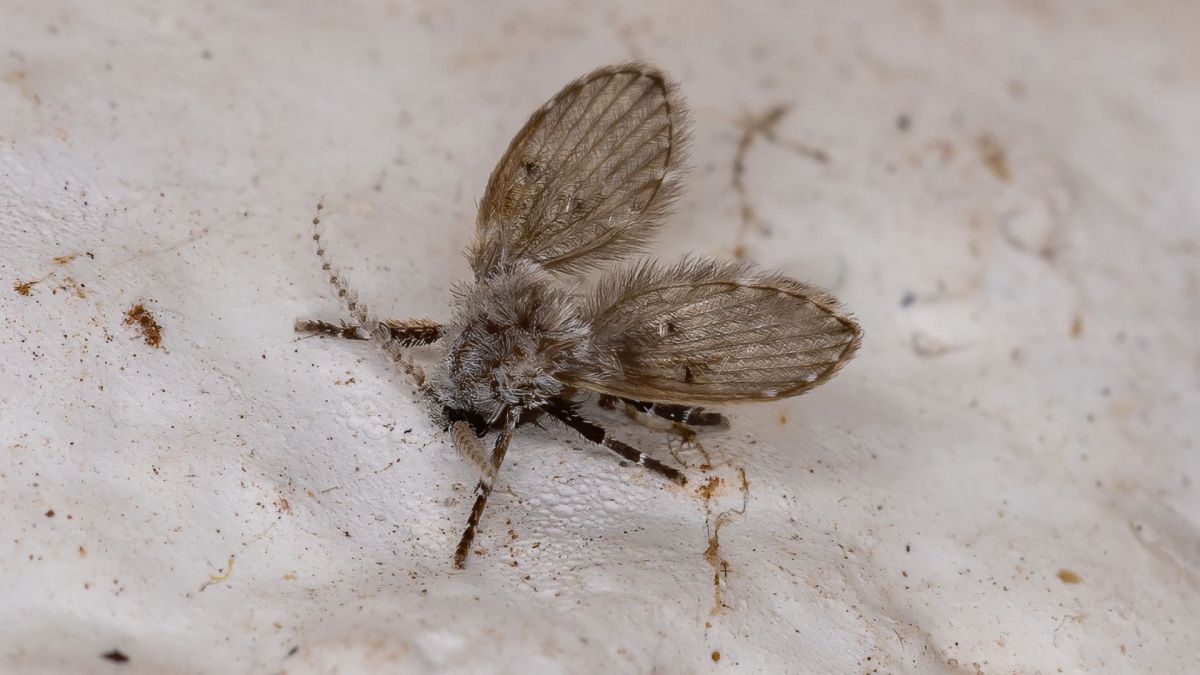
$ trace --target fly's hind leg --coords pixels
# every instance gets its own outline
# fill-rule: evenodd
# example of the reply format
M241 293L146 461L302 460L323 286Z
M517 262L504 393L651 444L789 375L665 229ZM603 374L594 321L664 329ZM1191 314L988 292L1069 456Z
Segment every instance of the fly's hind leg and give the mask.
M719 413L707 411L701 407L640 401L609 395L602 395L597 404L606 409L620 408L629 418L648 428L659 430L663 429L650 424L647 416L657 417L670 423L668 430L677 435L685 442L693 441L697 435L694 427L719 427L724 428L728 426L726 419Z
M653 471L681 485L686 484L686 476L679 470L655 459L618 440L609 437L604 428L582 417L568 404L558 401L552 401L545 408L546 412L590 441L607 448L625 460Z

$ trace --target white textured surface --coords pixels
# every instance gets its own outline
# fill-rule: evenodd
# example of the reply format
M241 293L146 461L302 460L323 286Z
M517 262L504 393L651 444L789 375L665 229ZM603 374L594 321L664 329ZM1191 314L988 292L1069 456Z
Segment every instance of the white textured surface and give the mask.
M0 12L0 314L0 670L19 672L429 672L1194 672L1200 669L1200 422L1200 46L1195 3L851 3L559 5L495 3L480 6L259 3L7 3ZM475 478L423 416L404 380L370 348L324 340L291 341L296 316L340 317L316 266L306 231L316 197L327 194L330 249L374 308L389 315L442 317L450 283L467 275L460 252L488 171L526 115L566 81L600 64L634 56L660 63L679 79L695 113L695 172L659 251L729 254L738 242L739 201L729 182L741 116L790 103L773 143L759 139L746 157L750 198L771 234L752 232L741 241L750 257L832 287L858 313L867 332L863 354L832 383L801 399L733 411L731 431L703 437L714 466L706 476L698 450L680 451L694 480L686 491L619 465L559 428L521 430L483 524L481 554L461 573L448 569ZM748 508L721 529L720 555L729 565L716 612L706 525L740 503L738 468L750 481ZM122 318L141 301L164 327L162 349L146 346ZM668 438L609 418L624 437L668 460ZM694 489L712 475L726 480L707 506ZM828 166L787 148L789 140L823 148ZM120 666L99 656L115 647L131 659ZM11 285L45 278L20 296Z

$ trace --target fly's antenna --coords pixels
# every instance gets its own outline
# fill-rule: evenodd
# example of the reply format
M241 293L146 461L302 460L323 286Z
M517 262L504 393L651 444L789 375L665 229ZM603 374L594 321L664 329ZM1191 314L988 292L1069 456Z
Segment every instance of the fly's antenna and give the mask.
M317 255L322 265L321 269L329 275L328 279L338 297L344 304L346 308L358 323L370 332L376 322L370 317L366 306L359 303L357 293L350 288L343 275L336 268L327 253L321 240L322 234L322 229L320 217L325 204L323 196L316 206L316 212L312 220L313 231L312 238L315 244Z
M318 202L312 222L312 238L315 244L322 271L328 274L328 280L336 294L355 321L370 335L373 342L377 345L409 376L420 391L425 394L431 393L424 370L406 354L401 343L392 337L392 333L387 324L373 318L365 304L359 301L358 294L350 287L342 273L336 268L326 250L322 241L321 213L324 208L324 197Z

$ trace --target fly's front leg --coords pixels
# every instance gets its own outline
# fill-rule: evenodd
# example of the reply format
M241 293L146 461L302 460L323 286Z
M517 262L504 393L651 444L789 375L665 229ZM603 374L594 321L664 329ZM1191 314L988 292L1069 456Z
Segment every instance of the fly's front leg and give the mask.
M495 443L488 467L482 474L476 488L476 497L468 521L455 552L453 560L456 568L463 569L481 517L493 488L495 478L502 463L519 417L519 412L513 409L507 413L506 425L500 431ZM464 434L474 435L469 426L456 423L452 428L456 444ZM475 450L467 450L466 454L473 454ZM480 455L483 448L478 448Z
M440 339L442 335L442 327L437 323L423 319L412 319L408 320L388 320L378 322L374 329L387 341L395 343L399 347L411 347L428 345ZM371 333L364 327L343 322L339 324L318 320L302 320L295 321L295 331L301 333L355 340L371 340Z

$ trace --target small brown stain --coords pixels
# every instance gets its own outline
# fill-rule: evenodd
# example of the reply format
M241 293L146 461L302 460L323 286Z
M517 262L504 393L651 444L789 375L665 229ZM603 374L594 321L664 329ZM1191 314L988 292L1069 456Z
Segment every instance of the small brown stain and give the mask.
M927 142L926 146L931 152L935 154L943 165L953 160L957 153L956 146L949 140L942 138L934 138Z
M52 518L56 515L54 510L52 509L46 511L44 515L48 518Z
M77 298L86 299L87 295L82 285L78 281L71 277L67 277L59 288L59 290L68 291L72 292Z
M85 558L88 554L88 550L82 545L78 547L77 551L79 558Z
M79 255L79 253L74 253L55 257L52 260L53 264L60 266L64 266L69 263L76 259Z
M21 282L19 281L14 283L13 289L19 294L23 296L30 296L32 286L39 282L35 281L29 282Z
M1073 339L1077 339L1082 336L1084 329L1084 320L1081 314L1077 313L1073 316L1070 328L1070 337Z
M786 426L788 419L786 414L780 414L779 417L779 424L782 426Z
M711 658L714 663L719 662L721 658L720 651L714 650L711 654Z
M125 663L129 661L129 657L116 648L110 651L101 655L104 659L117 663Z
M274 503L277 510L281 513L291 513L291 509L289 501L285 497L279 496Z
M137 325L145 343L152 347L161 347L162 328L143 304L139 303L127 311L124 323L128 325Z
M1082 577L1074 571L1065 568L1059 570L1056 575L1064 584L1077 584L1082 582Z
M717 490L724 481L719 477L714 476L709 478L707 482L700 486L696 490L696 494L708 502L715 494Z
M742 497L741 508L725 510L712 518L711 499L715 491L723 482L719 477L712 477L703 485L696 492L705 499L706 527L708 531L708 545L704 553L705 560L713 569L713 605L709 615L716 615L725 604L722 599L723 584L729 578L729 563L721 556L720 530L729 520L738 515L744 515L748 505L750 486L743 467L737 467Z
M993 135L985 133L979 136L977 140L977 146L983 162L996 178L1004 182L1010 182L1011 174L1006 152L999 142Z

